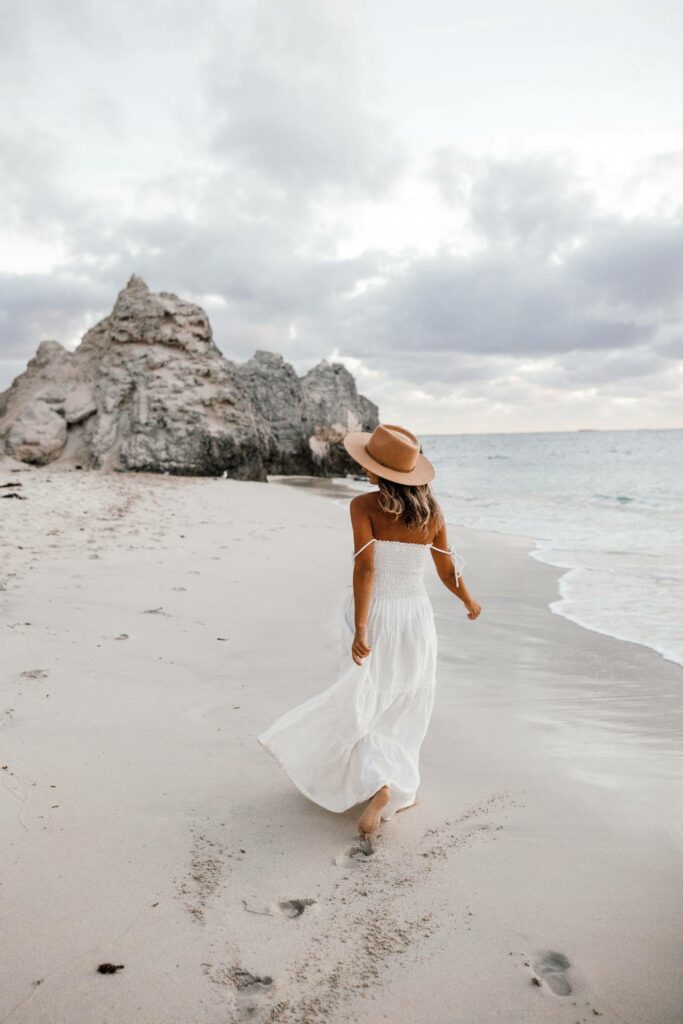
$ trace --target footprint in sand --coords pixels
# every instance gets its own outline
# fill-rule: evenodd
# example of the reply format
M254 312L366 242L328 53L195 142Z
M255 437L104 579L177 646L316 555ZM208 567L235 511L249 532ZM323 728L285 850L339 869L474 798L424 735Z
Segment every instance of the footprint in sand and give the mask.
M298 918L303 914L307 907L313 906L316 901L310 898L294 899L280 901L277 905L280 913L289 918Z
M274 979L267 975L255 975L249 971L239 966L215 966L204 963L203 967L205 972L214 984L230 988L234 991L235 999L235 1007L238 1019L252 1021L259 1009L259 1004L262 998L274 988Z
M377 852L375 847L370 839L359 839L358 843L349 848L344 850L334 858L334 863L338 866L344 867L354 862L365 862Z
M259 993L269 988L273 983L273 979L269 976L262 976L254 975L250 972L240 967L232 967L227 970L227 975L232 982L236 989L240 992L252 994Z
M541 953L532 963L532 967L536 975L547 984L551 991L560 996L568 996L572 990L565 974L571 965L567 957L563 954L552 950L548 950Z
M262 916L275 916L280 915L292 919L300 917L308 907L312 906L317 902L313 899L307 897L302 899L296 899L282 900L267 907L263 904L261 910L249 905L247 901L243 899L242 903L245 910L250 913Z

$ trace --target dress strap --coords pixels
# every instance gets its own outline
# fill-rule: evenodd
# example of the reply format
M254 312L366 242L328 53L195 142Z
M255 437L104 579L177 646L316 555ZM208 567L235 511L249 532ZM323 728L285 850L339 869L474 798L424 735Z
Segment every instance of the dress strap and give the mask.
M361 547L358 551L353 553L352 557L355 559L355 557L359 554L367 547L376 540L374 539L376 538L371 538L368 542Z
M448 549L441 549L430 543L430 548L445 554L449 554L452 558L455 571L456 587L459 587L459 581L462 575L462 569L464 568L465 562L464 558L455 552L451 544L449 544Z

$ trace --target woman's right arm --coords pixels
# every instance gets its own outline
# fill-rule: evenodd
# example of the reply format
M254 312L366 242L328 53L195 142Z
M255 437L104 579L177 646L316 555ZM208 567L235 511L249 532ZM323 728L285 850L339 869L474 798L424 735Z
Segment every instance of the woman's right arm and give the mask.
M364 503L365 495L359 495L350 501L350 512L354 541L354 551L361 552L354 558L353 578L355 633L352 649L353 660L358 664L371 652L368 635L368 619L374 580L374 545L368 542L373 539L372 524Z
M481 605L472 597L462 576L457 577L454 562L450 555L442 552L448 549L449 545L445 521L442 519L439 529L432 543L436 547L443 549L441 553L432 549L432 555L438 576L443 584L457 597L462 601L466 609L468 618L472 620L476 619L481 611Z

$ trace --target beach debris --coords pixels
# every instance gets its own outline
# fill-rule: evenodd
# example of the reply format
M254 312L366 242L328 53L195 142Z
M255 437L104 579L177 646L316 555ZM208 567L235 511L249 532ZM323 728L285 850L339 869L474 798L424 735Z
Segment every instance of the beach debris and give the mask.
M124 969L124 964L117 965L110 963L106 962L98 965L97 971L102 974L113 974L120 970Z
M17 492L13 491L7 491L9 492L0 496L1 498L8 499L14 498L15 499L26 500L26 496Z
M25 670L20 673L20 676L24 678L39 679L45 678L49 675L48 670L40 669L35 669L31 670Z
M23 486L23 482L17 481L15 482L9 482L0 484L0 489L15 488L19 488Z
M128 634L123 633L115 636L114 637L115 640L125 640L129 638Z
M158 614L168 616L169 614L164 610L162 606L156 608L144 609L143 614Z

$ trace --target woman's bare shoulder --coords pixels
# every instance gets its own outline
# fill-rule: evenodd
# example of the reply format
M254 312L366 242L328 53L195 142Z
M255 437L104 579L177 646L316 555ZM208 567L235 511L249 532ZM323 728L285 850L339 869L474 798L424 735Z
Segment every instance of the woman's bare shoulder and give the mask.
M371 493L362 493L352 498L349 503L349 511L352 520L360 520L371 516L376 507L375 503L369 500L375 496Z
M366 492L357 495L351 499L349 504L351 509L356 510L364 510L368 511L377 508L377 492Z
M373 490L361 491L353 498L350 500L354 503L358 502L359 503L365 502L366 503L371 503L376 501L379 495L379 490Z

